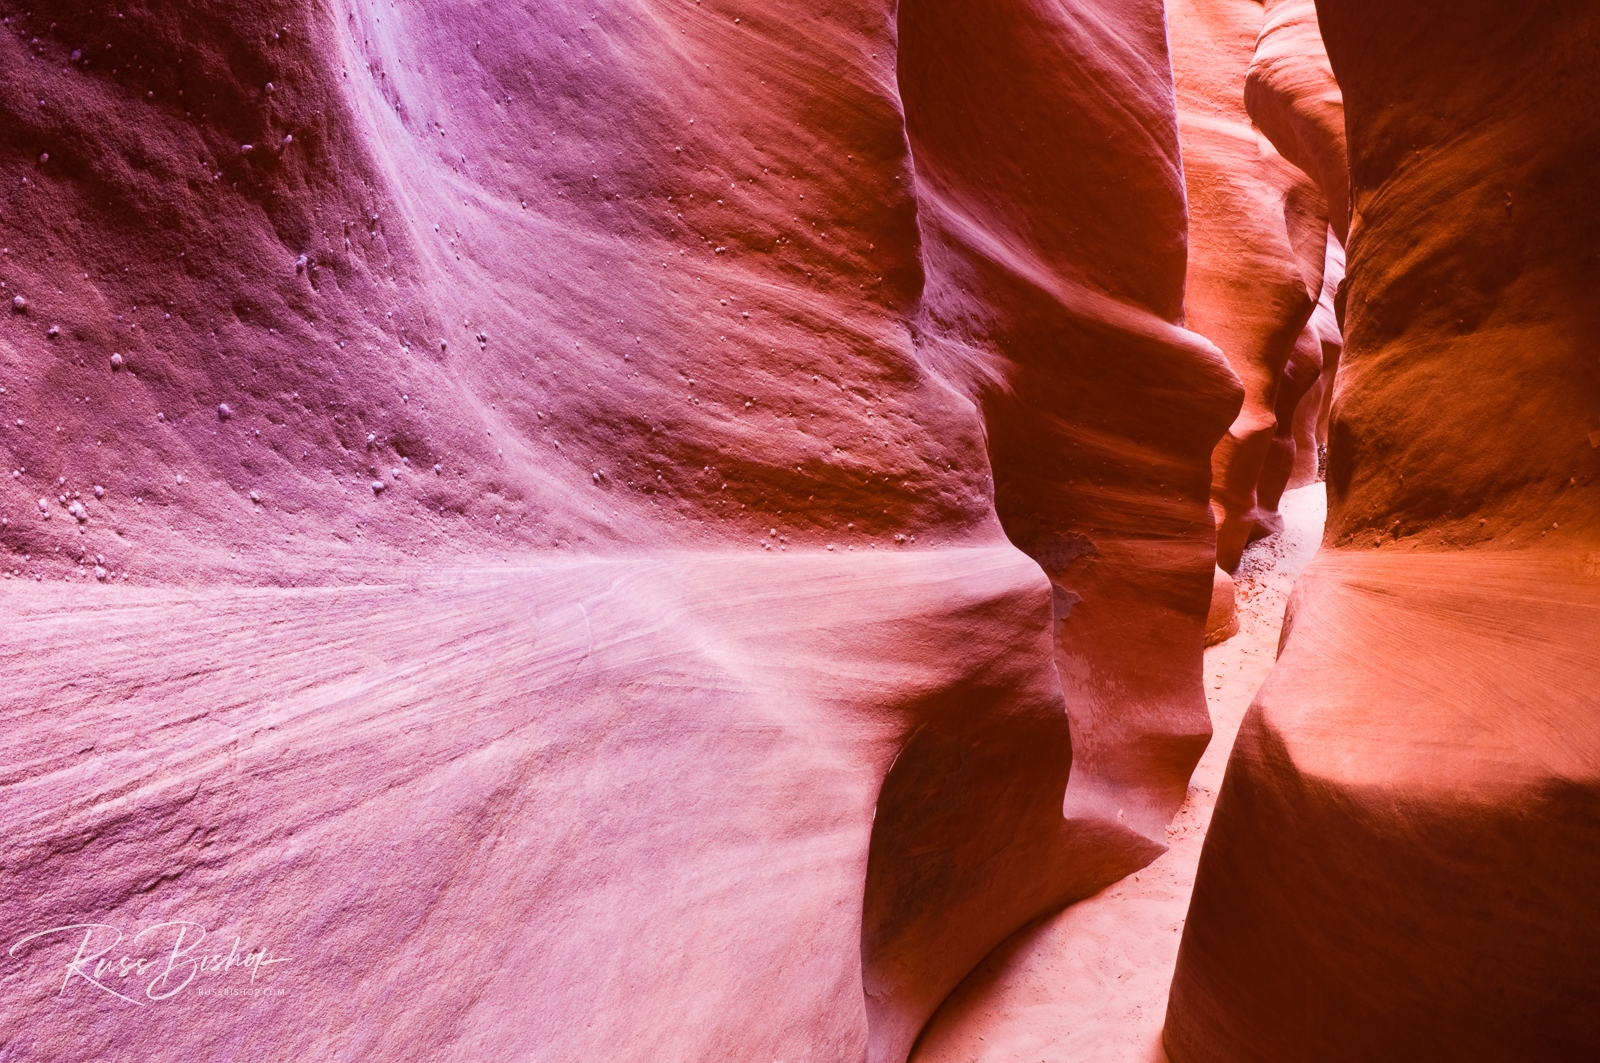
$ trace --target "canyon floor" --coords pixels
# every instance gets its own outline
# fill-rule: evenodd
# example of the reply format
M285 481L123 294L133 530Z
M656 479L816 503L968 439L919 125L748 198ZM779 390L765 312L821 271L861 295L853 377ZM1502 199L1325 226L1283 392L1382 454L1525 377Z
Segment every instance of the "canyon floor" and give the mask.
M1084 902L1021 930L991 955L946 1002L924 1033L912 1061L920 1063L1167 1063L1160 1041L1168 993L1201 848L1239 724L1274 662L1286 603L1296 579L1320 543L1326 508L1323 483L1285 493L1281 508L1286 530L1248 548L1236 577L1241 629L1238 635L1205 651L1205 681L1215 736L1192 776L1187 799L1169 828L1170 850L1149 866Z

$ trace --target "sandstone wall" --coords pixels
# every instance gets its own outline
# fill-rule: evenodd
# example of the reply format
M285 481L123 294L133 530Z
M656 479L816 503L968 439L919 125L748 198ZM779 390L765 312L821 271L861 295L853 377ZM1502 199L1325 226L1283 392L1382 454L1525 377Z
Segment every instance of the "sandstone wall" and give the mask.
M1600 671L1600 384L1594 352L1597 216L1592 194L1600 158L1600 43L1588 5L1392 4L1323 0L1318 13L1347 110L1352 192L1345 347L1329 427L1329 523L1323 551L1296 589L1279 663L1241 730L1202 859L1170 1004L1165 1044L1175 1063L1208 1060L1578 1059L1591 1052L1600 970L1592 897L1600 845L1600 758L1593 697Z
M1247 543L1275 530L1276 496L1263 501L1257 494L1279 421L1280 390L1285 408L1293 411L1305 388L1293 382L1285 392L1285 370L1320 293L1328 225L1326 201L1314 181L1281 155L1254 127L1245 106L1244 88L1262 26L1262 9L1254 0L1176 0L1169 7L1190 222L1185 304L1185 324L1217 344L1246 389L1242 409L1213 455L1211 494L1218 530L1218 565L1228 573L1236 568Z
M948 988L1013 929L1151 859L1208 732L1198 666L1215 544L1206 505L1207 454L1239 407L1239 388L1216 349L1181 326L1186 226L1170 67L1160 4L784 2L462 3L154 2L124 9L68 1L0 12L0 278L8 304L0 324L4 694L5 1044L28 1058L482 1059L485 1053L573 1059L899 1059ZM171 998L146 969L98 983L69 970L75 951L138 958L172 944L184 923L224 958ZM239 976L225 960L233 944L284 960L258 977L288 997L199 997Z

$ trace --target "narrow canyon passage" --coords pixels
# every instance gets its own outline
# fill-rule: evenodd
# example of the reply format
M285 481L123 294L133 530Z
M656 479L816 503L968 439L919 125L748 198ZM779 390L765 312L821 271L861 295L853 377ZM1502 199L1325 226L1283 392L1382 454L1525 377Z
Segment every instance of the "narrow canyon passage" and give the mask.
M613 0L278 0L0 1L0 854L0 1061L535 1063L1545 1063L1592 1058L1600 1015L1600 383L1600 0L1418 0Z
M1205 652L1205 680L1214 736L1192 777L1186 801L1168 829L1170 849L1152 864L1089 899L1021 930L991 955L944 1004L925 1031L911 1060L921 1063L1166 1063L1160 1040L1169 987L1202 846L1239 724L1274 662L1285 608L1296 577L1316 552L1326 512L1325 484L1317 483L1283 495L1284 532L1249 546L1236 575L1241 632Z

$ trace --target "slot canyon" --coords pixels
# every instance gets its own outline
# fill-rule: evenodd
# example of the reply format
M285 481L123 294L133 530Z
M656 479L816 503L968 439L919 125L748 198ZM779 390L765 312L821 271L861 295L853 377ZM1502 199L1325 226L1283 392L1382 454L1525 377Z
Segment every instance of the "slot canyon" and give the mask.
M0 980L0 1060L765 1063L1385 1063L1584 1060L1600 1034L1600 1L1587 0L604 0L0 0Z

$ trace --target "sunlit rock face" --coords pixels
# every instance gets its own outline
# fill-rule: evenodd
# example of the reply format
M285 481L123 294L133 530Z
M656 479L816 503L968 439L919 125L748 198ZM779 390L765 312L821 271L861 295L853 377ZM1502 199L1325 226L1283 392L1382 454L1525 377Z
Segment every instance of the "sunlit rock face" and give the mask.
M5 968L0 1013L10 1053L48 1060L209 1058L900 1059L946 992L1009 932L1153 859L1209 730L1198 673L1215 553L1207 459L1242 401L1224 356L1185 319L1186 205L1166 27L1160 3L688 3L149 3L123 10L66 1L0 11L0 385L3 559Z
M1289 419L1320 368L1292 358L1321 290L1328 226L1326 200L1313 180L1280 154L1253 124L1242 93L1262 28L1262 8L1252 0L1174 0L1169 11L1190 225L1185 307L1187 326L1217 344L1244 386L1243 407L1214 453L1211 492L1218 530L1218 563L1225 572L1235 570L1246 544L1281 527L1275 511L1281 483L1263 499L1259 491L1280 419Z
M1254 534L1277 534L1284 525L1276 510L1283 491L1313 483L1323 475L1329 416L1343 341L1337 294L1345 266L1343 243L1349 236L1349 177L1342 95L1332 71L1311 0L1272 0L1264 5L1264 17L1244 84L1243 101L1252 123L1282 155L1315 183L1326 205L1330 228L1316 306L1293 345L1280 376L1273 408L1276 427L1256 484L1256 503L1260 516Z
M1600 629L1600 391L1593 345L1600 219L1592 196L1600 165L1600 43L1591 9L1541 0L1521 6L1322 0L1320 23L1347 112L1352 189L1345 341L1329 431L1329 523L1323 553L1298 584L1278 665L1244 723L1206 843L1171 996L1165 1042L1173 1061L1581 1058L1592 1050L1600 935L1592 904L1600 840L1600 743L1594 723Z
M1342 92L1334 75L1320 31L1314 0L1265 0L1261 27L1244 85L1243 100L1253 122L1286 158L1312 178L1326 198L1331 226L1339 242L1347 239L1349 224L1349 166Z
M1238 384L1214 345L1177 325L1183 308L1185 197L1160 4L919 3L900 6L900 82L917 182L927 281L915 327L922 359L974 398L982 413L995 479L997 512L1009 538L1043 567L1053 586L1055 653L1073 729L1074 765L1065 800L1075 855L1058 877L1064 899L1083 897L1147 862L1165 847L1165 825L1184 798L1188 777L1211 732L1197 668L1210 605L1214 547L1208 530L1206 441L1215 441L1239 406Z

